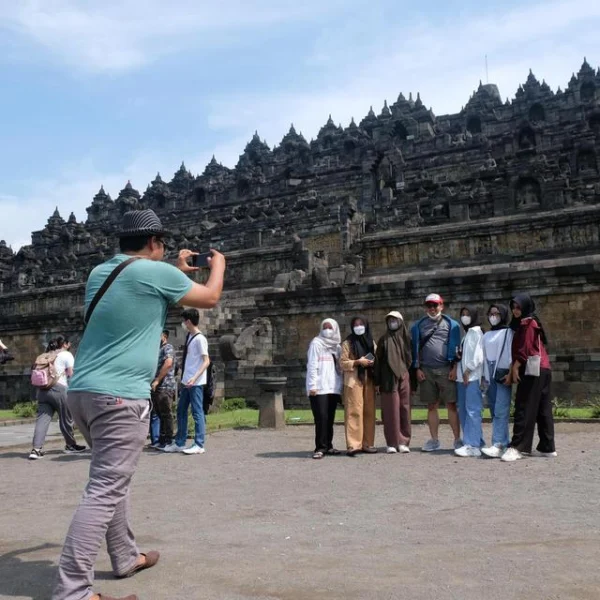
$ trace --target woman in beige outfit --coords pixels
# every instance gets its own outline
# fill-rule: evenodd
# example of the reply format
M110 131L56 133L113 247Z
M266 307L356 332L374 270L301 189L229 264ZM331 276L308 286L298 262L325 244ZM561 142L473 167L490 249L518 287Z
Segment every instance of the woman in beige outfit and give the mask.
M374 448L375 428L375 386L373 376L374 355L376 349L367 319L361 316L352 318L351 325L351 332L342 345L341 364L344 375L343 397L345 412L345 430L348 456L352 456L361 451L368 453L376 453L378 449Z

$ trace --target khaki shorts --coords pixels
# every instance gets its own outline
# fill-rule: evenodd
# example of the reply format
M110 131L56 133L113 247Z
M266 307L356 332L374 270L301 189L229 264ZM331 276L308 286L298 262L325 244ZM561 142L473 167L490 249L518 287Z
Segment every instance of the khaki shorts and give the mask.
M420 402L427 405L436 404L440 402L446 403L457 403L456 388L456 382L450 381L448 378L450 371L450 367L437 369L433 369L426 367L421 367L426 378L424 382L419 382Z

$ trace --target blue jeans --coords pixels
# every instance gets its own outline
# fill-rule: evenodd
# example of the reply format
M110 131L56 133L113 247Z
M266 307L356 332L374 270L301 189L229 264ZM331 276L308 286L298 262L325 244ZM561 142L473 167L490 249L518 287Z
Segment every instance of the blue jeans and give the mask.
M155 413L153 408L150 419L150 438L152 444L158 443L160 434L160 420L158 414Z
M483 403L481 390L479 381L474 381L465 386L464 383L457 382L457 393L459 420L463 431L462 439L464 444L472 447L479 448L484 444L482 433L482 413Z
M497 382L493 379L493 375L495 368L495 361L488 361L490 377L489 387L487 393L488 404L492 419L492 445L499 444L507 448L509 441L509 424L510 410L512 386L507 386Z
M203 386L184 387L181 390L177 410L177 434L175 438L175 443L180 447L185 445L187 437L188 411L190 406L195 425L194 443L201 447L204 447L205 435L205 422L203 408Z

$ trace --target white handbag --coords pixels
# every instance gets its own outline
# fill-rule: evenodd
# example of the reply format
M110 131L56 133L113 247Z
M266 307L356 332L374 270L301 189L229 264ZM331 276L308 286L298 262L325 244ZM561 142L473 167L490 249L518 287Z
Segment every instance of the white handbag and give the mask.
M540 377L541 359L541 355L539 354L528 357L526 364L525 371L525 375L527 376Z

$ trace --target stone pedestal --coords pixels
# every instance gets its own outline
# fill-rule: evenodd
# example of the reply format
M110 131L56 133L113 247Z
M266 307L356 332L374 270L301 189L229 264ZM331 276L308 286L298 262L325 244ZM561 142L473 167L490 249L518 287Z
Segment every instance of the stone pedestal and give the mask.
M287 377L280 377L258 376L255 380L259 387L261 392L258 402L259 408L259 428L268 428L281 429L285 428L285 415L283 401L283 389L287 382Z

